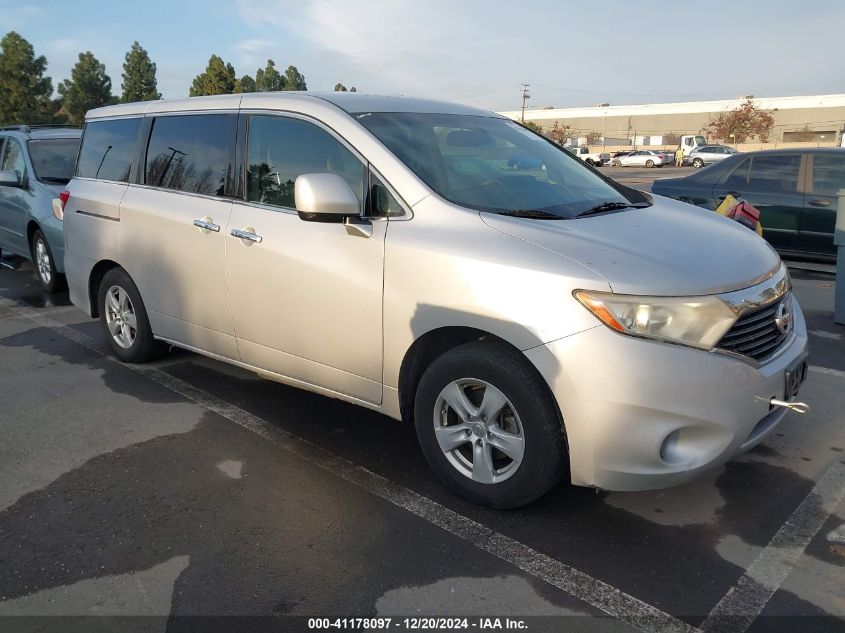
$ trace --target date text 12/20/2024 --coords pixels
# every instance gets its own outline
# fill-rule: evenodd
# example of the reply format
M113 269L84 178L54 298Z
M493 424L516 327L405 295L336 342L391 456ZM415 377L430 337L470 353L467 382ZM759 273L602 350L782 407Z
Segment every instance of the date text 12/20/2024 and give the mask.
M376 618L308 618L308 630L420 630L424 631L451 630L522 630L527 628L526 622L518 618L481 617L475 618L411 617L400 618L378 617Z

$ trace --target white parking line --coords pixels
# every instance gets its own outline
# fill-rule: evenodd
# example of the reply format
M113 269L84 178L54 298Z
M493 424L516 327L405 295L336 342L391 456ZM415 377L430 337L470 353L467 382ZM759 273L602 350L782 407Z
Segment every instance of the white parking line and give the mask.
M833 530L827 534L826 539L832 543L845 545L845 523L838 528Z
M845 495L845 463L839 457L827 470L814 487L737 582L711 611L700 627L705 633L741 633L747 630L792 570L793 566Z
M824 367L820 366L810 365L808 369L813 372L825 374L834 376L842 378L845 378L845 371Z
M839 340L844 339L842 335L838 333L831 332L820 330L811 330L807 333L821 338L825 338L833 340Z
M285 450L387 501L505 561L617 619L643 631L696 633L696 629L671 615L579 570L539 552L524 544L491 529L434 501L273 425L263 419L152 366L122 364L111 356L103 343L49 318L41 312L14 305L10 310L42 326L50 329L124 367L146 377L205 408L276 444Z

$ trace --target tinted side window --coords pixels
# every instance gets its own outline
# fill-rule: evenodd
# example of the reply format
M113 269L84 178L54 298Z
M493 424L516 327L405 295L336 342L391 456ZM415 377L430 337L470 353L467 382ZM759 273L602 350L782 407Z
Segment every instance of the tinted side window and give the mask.
M141 118L122 119L90 122L86 124L76 172L76 176L122 182L128 182L131 167L136 151L136 143L142 120Z
M314 124L298 119L273 116L252 116L249 123L247 158L247 200L291 209L295 208L294 187L297 176L312 173L336 173L347 181L363 206L364 180L364 166L346 147L324 130Z
M813 156L813 192L820 195L835 196L839 190L845 188L845 153L842 155L817 154Z
M5 171L12 171L16 173L20 184L23 180L26 170L22 149L20 144L16 139L8 138L5 145L5 149L0 166L0 170Z
M154 120L146 156L145 169L145 184L180 191L215 196L225 196L226 184L231 174L231 157L235 131L236 116L228 114L204 114L202 115L160 116Z
M801 155L757 155L752 158L749 186L752 190L779 192L795 192L797 188L799 170L801 159Z
M735 188L743 187L748 184L748 180L749 170L751 162L751 158L743 159L736 168L729 172L723 183L728 187Z

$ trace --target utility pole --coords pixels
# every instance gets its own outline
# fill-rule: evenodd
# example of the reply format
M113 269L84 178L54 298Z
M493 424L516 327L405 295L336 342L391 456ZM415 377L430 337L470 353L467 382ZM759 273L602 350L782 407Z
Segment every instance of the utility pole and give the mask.
M529 90L530 84L526 83L522 83L522 110L521 121L524 125L525 120L525 116L526 101L531 97Z

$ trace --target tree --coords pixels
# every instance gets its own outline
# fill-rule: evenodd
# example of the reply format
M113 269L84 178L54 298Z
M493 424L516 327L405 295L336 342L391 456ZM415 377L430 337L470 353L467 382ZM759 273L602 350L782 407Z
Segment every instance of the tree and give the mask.
M233 92L236 93L249 93L257 91L256 86L256 82L250 75L245 75L236 81Z
M749 98L734 110L721 113L703 130L709 135L721 140L737 143L742 143L755 137L762 143L767 142L774 123L773 113L778 110L763 110L756 106L751 98Z
M56 109L51 99L53 87L51 78L44 76L47 63L45 56L35 57L32 45L18 33L11 31L0 40L0 123L39 123L53 120Z
M544 130L542 126L532 121L525 121L520 124L535 132L540 134L544 134Z
M290 91L303 91L307 90L306 80L304 75L300 74L296 67L292 65L290 65L285 72L285 84L283 90Z
M354 87L351 87L349 91L352 92L357 92L357 88L353 86Z
M336 92L347 92L347 88L341 83L337 83L334 88L335 93Z
M121 85L122 90L121 101L125 103L161 99L161 94L157 91L156 64L151 61L147 52L136 40L125 56L123 67L124 71L122 77L123 81Z
M564 145L574 138L574 133L569 125L563 124L562 126L559 121L555 121L552 128L547 134L547 135L551 140L560 145Z
M89 51L79 54L78 61L71 71L71 77L59 84L58 91L62 99L62 108L71 123L78 124L83 123L86 112L91 109L112 104L115 100L111 93L112 82L105 70L105 66Z
M680 133L675 131L670 131L663 134L663 144L670 146L680 146Z
M601 144L602 135L598 132L592 131L587 133L585 137L585 141L587 145L597 145Z
M286 79L275 68L274 60L268 59L265 69L257 69L255 80L255 91L260 92L280 91L285 89Z
M194 79L190 88L189 97L209 95L230 94L234 92L236 80L235 75L235 71L232 65L224 62L222 58L213 54L210 58L206 70Z

